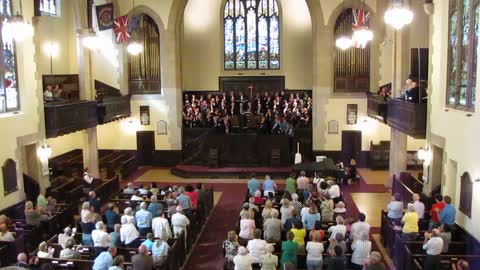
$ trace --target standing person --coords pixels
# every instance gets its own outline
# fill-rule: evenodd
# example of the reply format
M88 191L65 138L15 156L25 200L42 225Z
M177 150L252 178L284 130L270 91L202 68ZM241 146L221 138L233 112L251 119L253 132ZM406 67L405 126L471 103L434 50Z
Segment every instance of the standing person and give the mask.
M440 270L440 255L442 251L443 245L443 239L439 235L440 233L438 229L433 229L431 233L425 232L425 241L423 247L427 255L424 261L424 270Z
M107 269L109 270L123 270L124 268L124 261L125 261L123 256L121 255L117 256L116 256L113 261L113 265L112 266Z
M334 214L334 203L333 201L328 194L325 197L324 196L320 205L322 221L327 223L329 222L333 222Z
M302 195L305 189L306 190L307 188L309 183L309 179L310 178L306 177L306 173L305 171L301 171L300 173L300 177L297 178L297 188L298 190L297 194L301 194ZM304 200L306 199L308 198L304 198Z
M185 188L185 194L190 198L192 209L196 209L198 204L198 193L194 190L193 186L189 185L188 184Z
M333 181L329 183L329 187L327 191L328 193L328 194L333 201L334 203L338 203L341 199L341 194L339 185L335 182Z
M337 216L335 220L336 220L336 225L332 226L328 228L328 232L330 232L331 233L330 238L334 238L335 239L337 234L341 234L344 236L346 235L347 229L345 225L345 222L342 216Z
M359 236L359 237L354 240L351 246L352 252L353 250L351 261L352 265L354 269L363 269L363 266L366 260L369 256L371 251L371 247L372 247L371 241L369 241L369 234L364 231L362 231Z
M271 179L269 175L267 175L265 176L265 180L263 183L264 196L269 196L269 193L273 193L274 196L277 188L277 187L276 183Z
M121 221L120 238L121 242L127 247L135 248L138 247L139 241L139 237L140 235L135 226L133 223L133 219L131 219L126 216L122 216Z
M291 195L292 197L292 201L291 203L298 212L302 211L303 205L298 199L298 195L296 193L292 193Z
M131 260L132 260L132 265L134 270L150 270L154 268L154 262L152 257L148 255L148 250L146 246L144 245L140 245L138 249L138 254L134 255Z
M417 213L418 213L419 219L423 219L424 217L425 207L424 203L420 201L420 195L416 193L412 195L413 203L414 206Z
M266 253L263 259L260 263L261 269L259 270L276 270L278 265L278 258L277 256L272 254L274 252L274 248L273 245L269 244L268 244L266 248Z
M229 231L227 237L227 241L226 239L223 243L223 248L225 255L225 260L224 264L226 265L227 269L231 269L233 266L233 262L234 258L238 253L238 249L240 245L238 241L238 237L235 231Z
M140 205L140 210L135 213L135 218L139 233L142 235L146 235L147 233L151 232L152 215L151 214L147 209L147 203L143 201Z
M197 183L196 187L196 191L198 195L198 202L197 211L199 211L200 212L202 217L205 219L208 214L207 212L208 206L208 200L207 193L203 188L203 184L201 183Z
M252 240L248 241L247 248L249 252L249 253L253 258L253 262L255 263L259 263L264 260L263 259L266 253L267 242L266 241L261 239L262 233L263 232L259 229L255 229L254 233L254 237Z
M445 224L443 225L442 225L437 228L439 231L439 237L442 238L443 242L442 254L443 253L448 253L450 242L451 244L452 236L451 232L450 228L451 228L449 225Z
M180 205L176 207L176 213L172 215L171 220L172 225L173 227L174 237L177 238L181 235L183 231L186 231L186 227L191 224L190 223L189 219L183 214L183 209Z
M392 195L391 201L387 206L388 213L387 216L390 219L396 222L400 220L402 218L403 212L403 202L401 201L401 197L399 193L395 193L393 197Z
M286 179L285 186L285 190L292 194L296 193L297 191L295 176L292 172L289 177Z
M252 173L249 180L247 184L249 192L249 195L252 196L255 194L255 191L260 189L260 184L259 180L255 178L257 176L253 173Z
M118 207L117 209L114 203L109 203L106 210L105 214L107 225L106 223L108 231L113 231L115 224L121 223L120 222L120 218L121 218L118 212Z
M404 240L411 241L415 240L418 234L419 229L418 225L419 221L418 215L413 204L409 203L407 207L407 211L404 215L401 221L403 225L402 234L402 239Z
M95 247L109 247L111 242L111 238L107 231L106 227L102 221L100 221L95 224L96 229L92 231L91 236L92 234L92 240Z
M154 235L155 238L158 238L166 241L173 236L170 228L170 225L168 219L164 217L164 213L163 210L158 210L157 213L157 217L152 220L152 228Z
M357 165L356 160L352 158L350 161L349 176L350 177L352 185L357 179ZM345 184L348 184L348 180L347 183Z
M285 224L286 220L292 217L292 212L294 209L294 207L293 207L288 199L283 199L282 205L280 209L281 217L281 221L283 226Z
M157 239L152 246L152 256L155 264L161 264L165 261L168 254L169 246L167 242L161 239Z
M271 218L266 219L263 225L264 231L264 238L266 241L271 243L280 242L281 238L282 226L281 220L277 218L279 213L276 209L271 213Z
M89 173L89 169L87 166L84 170L83 177L84 183L84 187L88 189L90 189L93 183L94 179Z
M309 270L321 270L323 265L323 259L322 254L324 250L324 247L322 241L321 243L322 238L320 234L320 233L317 232L313 234L313 236L312 241L307 242L306 248L307 254L307 262L306 260L307 268Z
M444 199L445 207L440 211L439 216L439 221L440 221L442 225L448 225L451 229L455 225L455 221L456 211L455 207L451 204L451 199L449 196L445 196Z
M286 236L287 240L287 241L282 242L282 254L280 262L282 266L287 263L290 263L294 265L294 266L296 270L297 263L298 243L294 242L293 240L295 236L293 232L289 231L288 231Z
M360 213L359 216L358 221L352 224L351 229L350 235L350 239L353 240L355 236L356 237L359 237L363 232L369 235L370 230L370 226L366 221L365 223L366 217L366 215L362 213Z
M346 257L342 256L342 249L341 247L337 245L332 251L330 251L331 258L328 260L327 269L328 270L344 270L345 268L345 258Z
M92 270L108 270L113 264L113 258L116 256L117 252L117 248L115 247L109 247L107 251L104 251L99 254L94 261L93 265Z
M440 219L439 214L443 209L445 207L445 203L443 201L443 197L441 194L437 194L434 198L435 198L435 204L433 204L430 210L430 214L431 218L430 222L429 227L430 230L436 227L440 224Z
M249 255L247 250L244 246L240 246L238 250L238 254L234 257L233 261L235 266L235 270L252 270L253 257Z
M177 201L179 206L181 206L182 210L182 211L186 216L190 218L191 217L191 213L192 203L190 197L185 194L185 190L184 187L179 187L178 190L179 194L176 198L176 202Z
M307 232L305 228L303 227L303 223L301 222L296 222L295 221L294 226L290 231L294 234L294 239L292 240L298 244L299 252L304 252L305 248L305 239Z
M240 228L239 237L243 239L248 240L253 239L253 234L256 227L255 226L255 222L251 216L250 213L246 212L242 214L240 222Z
M156 218L159 212L162 212L163 214L163 204L158 202L157 195L152 195L150 198L150 203L147 209L150 213L152 218Z
M312 203L310 207L309 213L306 214L303 218L303 220L302 220L307 230L311 230L314 229L315 225L316 222L321 220L321 216L318 212L317 205Z

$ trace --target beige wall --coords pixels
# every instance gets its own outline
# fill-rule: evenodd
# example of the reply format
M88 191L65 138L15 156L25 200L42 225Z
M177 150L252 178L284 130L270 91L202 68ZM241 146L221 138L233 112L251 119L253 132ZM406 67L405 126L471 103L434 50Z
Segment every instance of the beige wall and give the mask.
M433 68L430 72L431 77L430 81L431 85L430 89L430 142L435 143L437 137L444 139L445 143L444 148L443 173L445 178L443 182L442 191L444 195L450 195L455 198L454 203L457 208L459 206L460 192L460 176L467 170L470 174L473 180L480 178L480 170L479 166L480 160L478 153L480 149L478 142L478 134L480 134L480 117L478 113L479 95L477 95L476 106L477 113L473 113L471 117L467 117L467 112L452 109L446 110L445 104L446 88L447 67L448 29L448 1L439 0L434 2L435 7L434 14L432 18L431 54L431 59ZM457 211L457 222L469 231L478 239L480 238L480 227L476 224L480 223L480 196L473 196L472 209L472 218L469 218L459 211ZM480 184L477 182L473 182L473 194L480 192ZM455 166L448 166L453 161L457 163L457 168L456 172L451 172ZM480 83L477 77L477 85Z
M232 76L243 75L250 76L273 75L284 75L286 88L293 89L312 89L312 25L309 10L305 1L291 0L280 0L281 18L281 70L245 71L224 71L223 66L223 8L224 0L190 0L185 9L183 25L182 50L182 88L189 90L218 90L218 76Z
M35 79L36 66L31 64L35 62L35 47L33 43L33 39L28 39L16 45L17 53L18 82L20 93L21 110L19 114L4 113L0 115L0 125L2 128L2 140L0 140L0 159L1 165L8 158L14 159L17 163L17 178L19 187L19 191L4 196L3 184L0 187L0 210L18 202L24 198L22 176L23 168L27 167L22 163L25 158L23 157L24 149L22 149L26 141L21 139L31 135L35 138L38 134L39 125L38 106L43 106L41 99L41 94L37 93L36 77ZM23 3L23 10L25 18L31 18L33 15L33 2L29 1ZM0 173L0 183L3 183L3 176Z

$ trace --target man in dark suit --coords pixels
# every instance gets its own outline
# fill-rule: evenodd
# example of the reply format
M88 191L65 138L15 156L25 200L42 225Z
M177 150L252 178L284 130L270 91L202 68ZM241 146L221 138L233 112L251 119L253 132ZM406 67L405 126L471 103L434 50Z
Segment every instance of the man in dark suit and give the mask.
M145 245L141 245L138 249L138 254L137 254L132 257L132 262L133 270L149 270L153 269L154 266L154 262L152 257L148 255L147 254L148 250L146 246Z
M413 81L410 89L406 91L406 97L407 101L414 103L419 103L419 96L420 96L419 92L420 90L418 85L416 81Z

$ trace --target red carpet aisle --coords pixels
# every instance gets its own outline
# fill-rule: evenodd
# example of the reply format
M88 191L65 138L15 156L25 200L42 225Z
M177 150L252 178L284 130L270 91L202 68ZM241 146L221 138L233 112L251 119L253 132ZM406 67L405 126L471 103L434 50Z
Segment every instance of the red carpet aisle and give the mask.
M197 244L194 248L189 259L184 268L186 270L195 270L206 269L210 270L223 269L223 259L222 242L226 239L228 231L235 230L238 218L238 214L245 199L246 191L246 184L214 184L214 190L222 192L222 195L208 222L206 227ZM212 186L208 184L205 186L209 187Z

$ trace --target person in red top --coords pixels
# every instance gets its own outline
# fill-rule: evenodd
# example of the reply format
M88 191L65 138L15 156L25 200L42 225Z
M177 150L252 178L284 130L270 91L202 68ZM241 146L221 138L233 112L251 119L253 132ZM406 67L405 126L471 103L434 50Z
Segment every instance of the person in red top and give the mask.
M265 203L265 199L261 196L262 194L260 190L257 190L255 193L253 199L254 197L254 203L257 205L261 205Z
M196 209L197 208L198 200L198 193L195 191L194 190L193 186L189 185L187 185L186 187L185 185L185 190L184 194L187 195L190 199L192 205L192 209Z
M436 227L440 224L439 213L445 206L445 204L443 200L443 196L441 194L437 194L436 196L435 194L435 204L433 204L431 209L430 210L430 214L431 218L429 226L429 230L431 230Z

